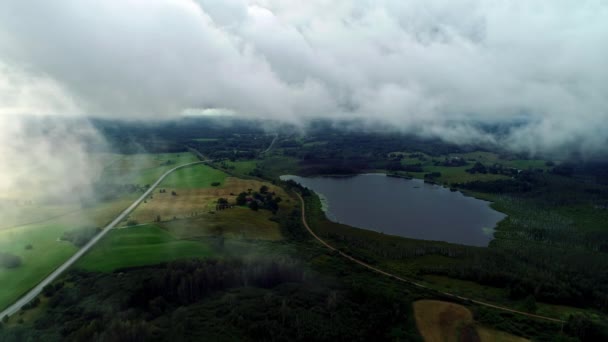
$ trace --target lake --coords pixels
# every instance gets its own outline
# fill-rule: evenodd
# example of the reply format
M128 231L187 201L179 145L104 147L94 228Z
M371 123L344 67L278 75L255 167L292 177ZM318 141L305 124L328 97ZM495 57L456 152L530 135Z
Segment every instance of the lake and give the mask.
M439 185L428 184L418 179L408 179L389 177L383 174L361 174L350 177L302 177L289 175L281 176L284 181L290 179L316 192L322 199L324 212L330 220L356 227L409 238L441 241L476 246L487 246L493 236L494 226L506 216L492 209L489 202L465 196L459 192L453 192Z

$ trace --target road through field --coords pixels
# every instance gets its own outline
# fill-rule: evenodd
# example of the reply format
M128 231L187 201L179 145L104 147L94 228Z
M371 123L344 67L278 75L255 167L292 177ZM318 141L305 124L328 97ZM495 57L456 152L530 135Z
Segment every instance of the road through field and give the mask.
M329 249L338 253L342 256L366 268L394 279L423 289L432 291L442 295L463 301L468 301L483 306L499 310L527 316L533 318L564 324L564 321L559 319L533 314L504 307L461 296L446 292L439 291L417 282L403 278L391 273L382 270L370 265L347 254L332 246L315 234L306 221L305 208L305 203L300 194L296 192L296 194L299 198L302 206L301 212L302 218L302 223L311 235L322 244Z
M133 210L151 194L154 190L168 175L177 170L192 165L204 163L209 161L199 161L178 166L166 172L140 197L121 213L110 223L102 229L100 233L93 238L66 261L14 303L0 313L0 318L13 315L20 310L23 306L31 301L41 293L44 287L51 283L60 275L77 261L81 257L86 253L98 242L113 228L120 222L126 218Z

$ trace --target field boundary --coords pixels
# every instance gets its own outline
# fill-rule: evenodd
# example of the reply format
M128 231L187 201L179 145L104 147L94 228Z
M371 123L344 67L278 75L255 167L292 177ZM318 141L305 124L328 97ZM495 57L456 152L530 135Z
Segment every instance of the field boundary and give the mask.
M445 296L454 299L462 301L474 303L478 305L487 307L502 311L523 315L532 318L544 320L562 324L566 322L560 319L538 315L517 310L465 297L457 295L452 293L440 291L415 281L401 277L377 268L351 256L334 247L321 238L311 229L306 220L305 208L306 206L303 197L297 192L295 192L301 203L301 219L304 226L307 230L316 240L329 249L339 254L343 257L368 269L407 284Z

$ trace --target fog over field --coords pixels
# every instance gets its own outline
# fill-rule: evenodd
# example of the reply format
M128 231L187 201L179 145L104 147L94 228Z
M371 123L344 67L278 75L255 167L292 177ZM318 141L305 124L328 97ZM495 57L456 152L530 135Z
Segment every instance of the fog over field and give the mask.
M548 1L523 2L501 1L309 1L301 2L228 0L40 1L7 0L0 3L0 152L5 160L0 166L0 174L11 174L13 179L4 177L0 185L23 181L23 174L15 175L14 170L43 161L49 172L60 176L73 169L88 171L89 163L79 141L82 136L95 139L97 134L86 125L78 132L62 126L26 133L17 118L26 115L68 115L125 119L175 119L186 113L230 112L249 117L276 119L299 124L315 118L355 119L459 143L495 143L532 154L568 150L587 155L604 152L608 142L608 70L605 59L608 54L608 4L600 1ZM517 122L499 135L486 132L479 127Z

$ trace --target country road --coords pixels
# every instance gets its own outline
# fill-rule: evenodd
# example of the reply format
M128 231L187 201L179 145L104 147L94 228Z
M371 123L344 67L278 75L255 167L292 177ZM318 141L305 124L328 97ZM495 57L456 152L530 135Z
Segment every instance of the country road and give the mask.
M267 149L261 152L260 155L261 155L265 154L271 150L278 138L278 133L274 133L274 137Z
M423 289L432 291L441 295L464 301L468 301L479 305L499 310L522 315L529 317L563 324L565 321L559 319L538 315L516 310L501 306L492 304L446 292L439 291L417 282L403 278L370 265L347 254L332 246L315 234L313 230L309 226L306 220L305 209L305 203L300 194L296 192L296 194L299 198L302 206L301 212L302 218L302 223L311 235L322 244L329 249L338 253L349 260L373 271L397 280Z
M28 303L41 293L44 287L51 283L60 275L77 261L81 257L86 253L98 242L113 228L126 217L142 202L151 194L154 190L168 175L177 170L192 165L204 163L209 161L199 161L178 166L166 172L140 197L136 200L126 209L121 213L110 223L102 229L100 233L93 238L85 245L80 249L71 257L28 292L14 303L0 313L0 318L13 315L21 309L24 305Z

